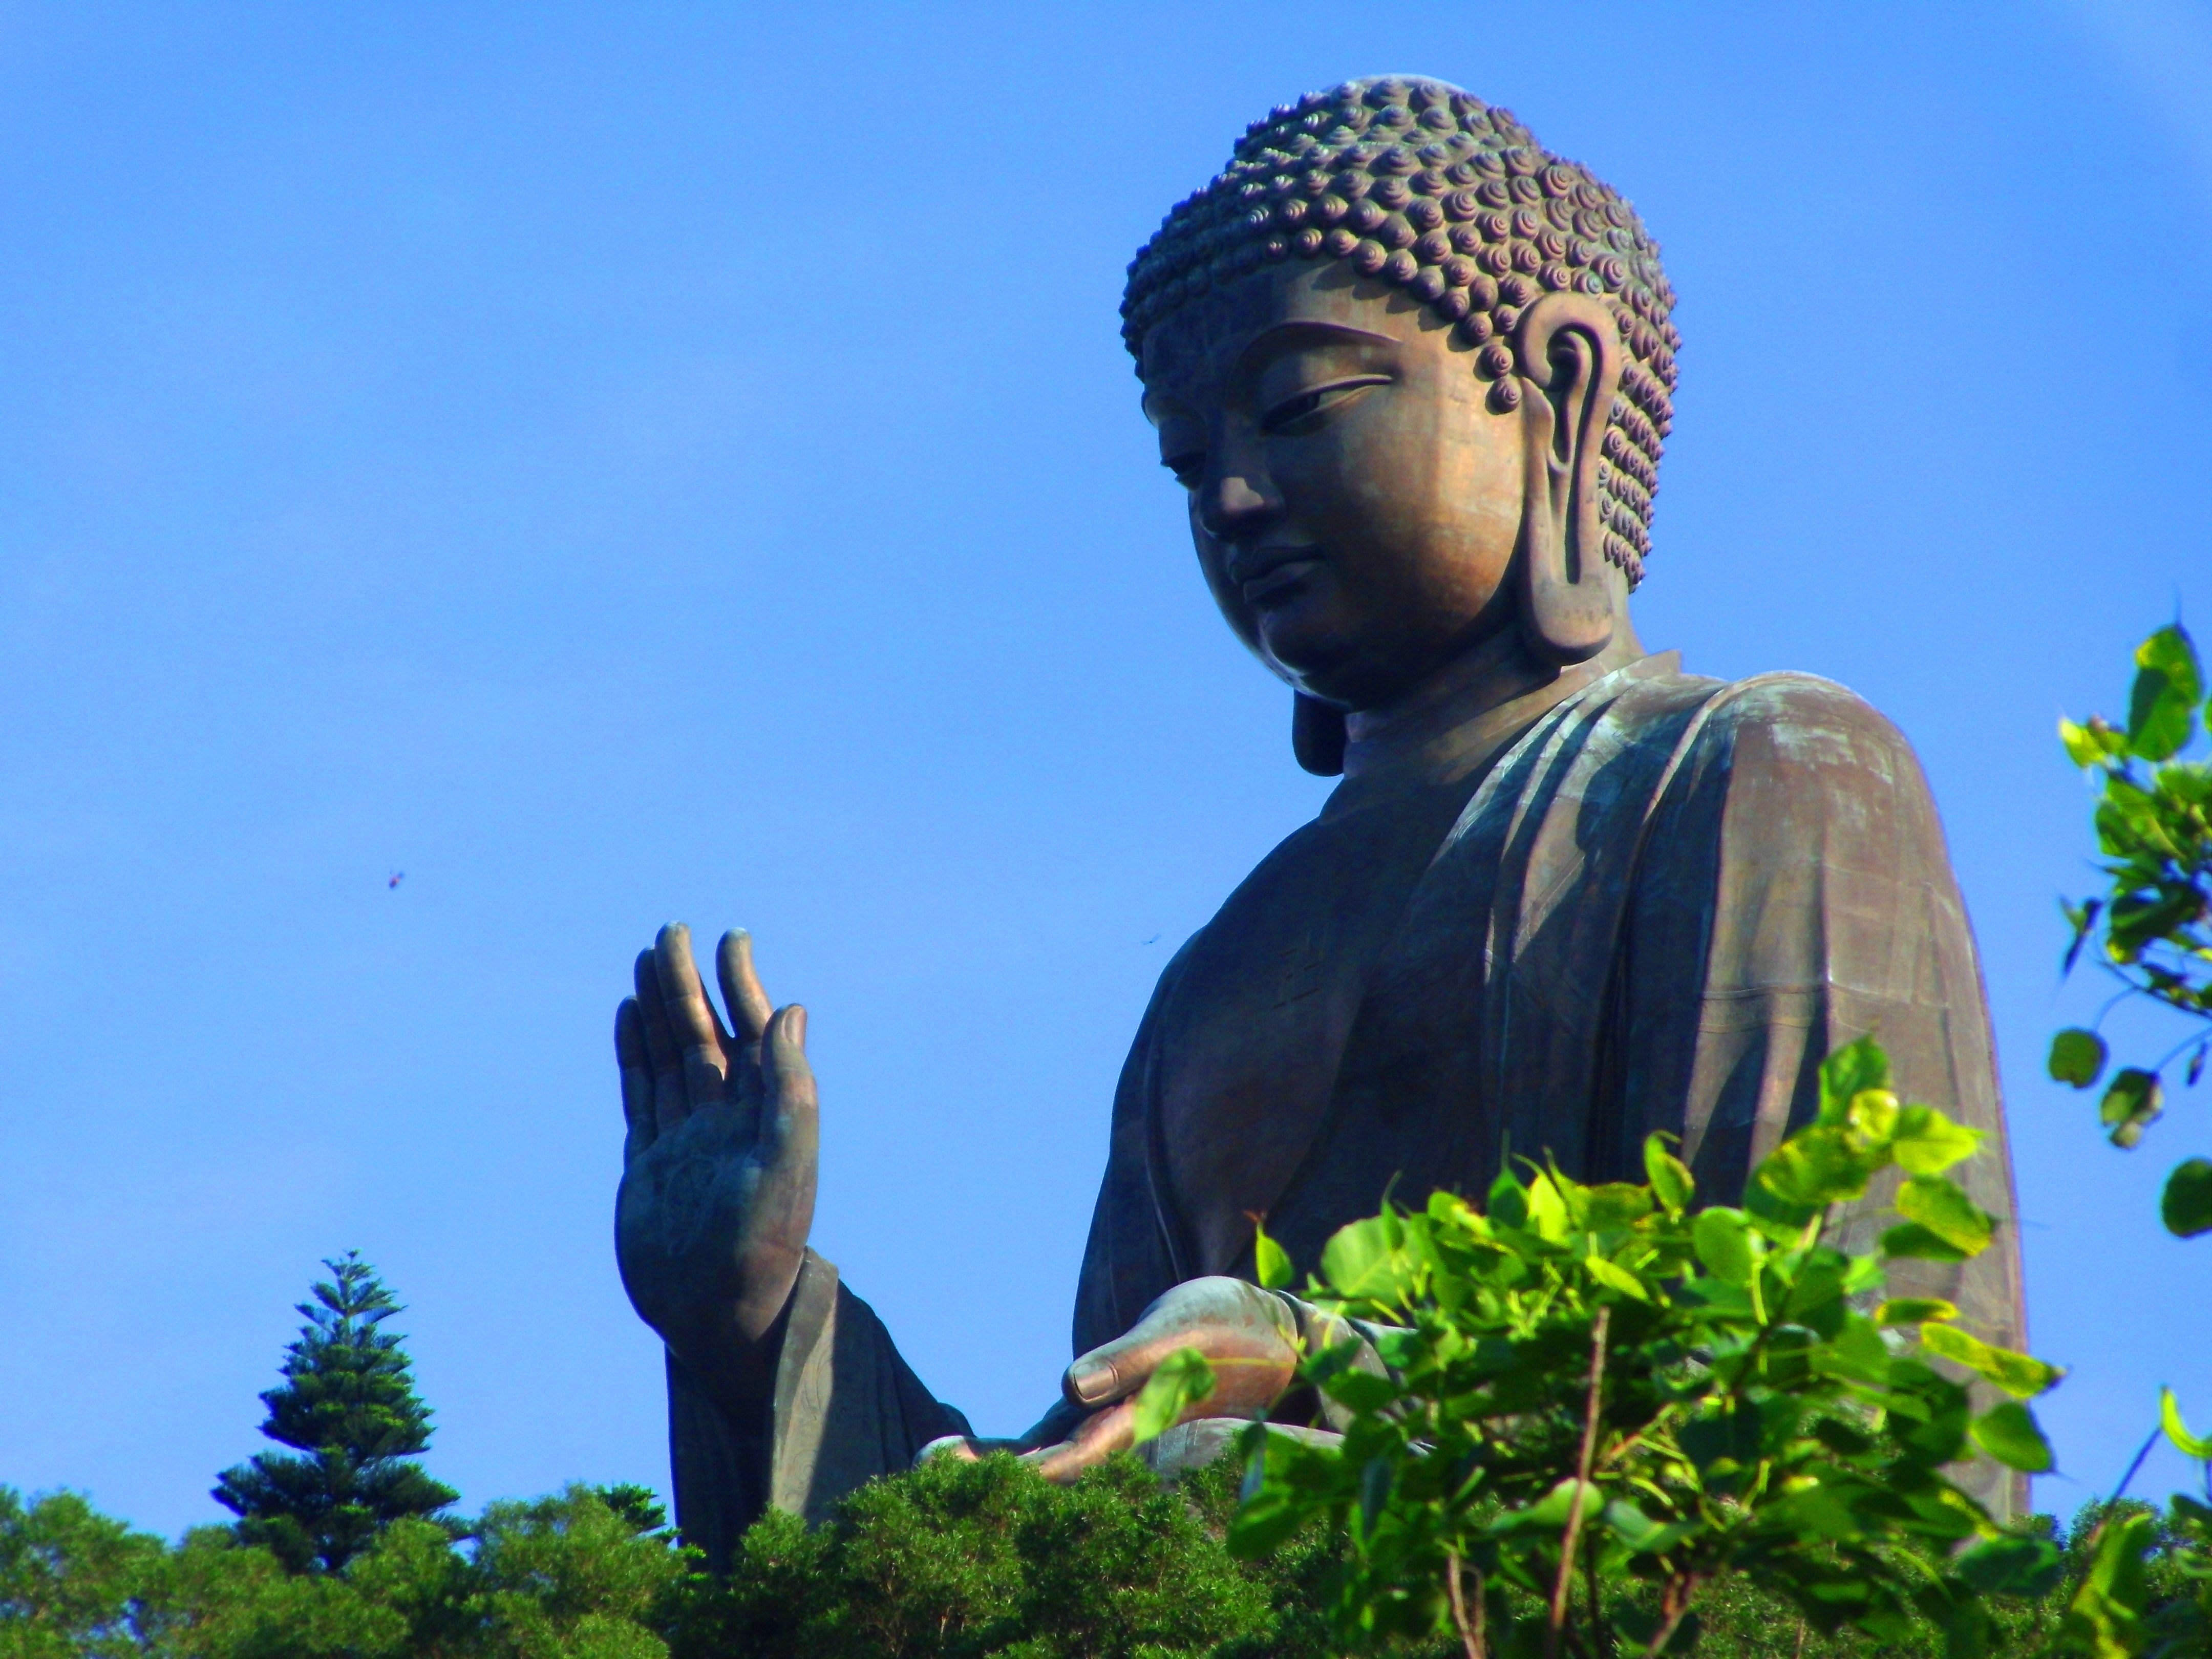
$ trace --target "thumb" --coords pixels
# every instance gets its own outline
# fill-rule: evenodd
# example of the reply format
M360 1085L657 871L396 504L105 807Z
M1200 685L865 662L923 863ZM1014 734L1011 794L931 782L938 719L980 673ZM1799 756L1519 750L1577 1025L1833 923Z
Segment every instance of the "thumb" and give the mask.
M1297 1361L1294 1321L1280 1298L1248 1282L1227 1277L1209 1277L1177 1285L1156 1301L1127 1334L1078 1358L1064 1374L1064 1392L1073 1405L1092 1409L1136 1392L1170 1355L1186 1346L1196 1346L1212 1361L1243 1370L1254 1363L1267 1375L1249 1379L1251 1389L1280 1391Z

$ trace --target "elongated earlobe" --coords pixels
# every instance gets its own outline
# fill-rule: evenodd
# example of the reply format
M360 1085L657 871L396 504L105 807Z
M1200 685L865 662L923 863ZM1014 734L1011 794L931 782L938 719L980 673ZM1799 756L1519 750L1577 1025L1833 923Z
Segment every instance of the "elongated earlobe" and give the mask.
M1615 627L1613 586L1607 578L1598 519L1596 476L1601 439L1622 369L1617 326L1609 311L1593 297L1554 292L1538 300L1522 318L1514 339L1520 375L1528 388L1519 403L1524 431L1524 509L1517 562L1521 576L1520 625L1530 650L1546 659L1565 666L1592 658L1611 643Z
M1334 776L1342 774L1347 738L1344 712L1337 707L1302 693L1295 693L1292 738L1294 755L1302 769L1318 776Z

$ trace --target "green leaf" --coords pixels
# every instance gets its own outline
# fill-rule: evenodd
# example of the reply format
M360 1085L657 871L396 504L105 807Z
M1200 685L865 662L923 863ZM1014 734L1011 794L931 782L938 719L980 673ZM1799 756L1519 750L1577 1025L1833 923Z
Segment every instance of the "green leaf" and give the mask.
M2179 1164L2171 1172L2161 1199L2161 1218L2168 1231L2179 1237L2192 1237L2212 1231L2212 1160L2195 1157Z
M1950 1321L1957 1318L1959 1310L1954 1304L1940 1298L1926 1297L1906 1297L1888 1300L1882 1303L1875 1312L1876 1323L1885 1327L1914 1324L1929 1321Z
M2048 1074L2054 1079L2080 1089L2089 1087L2101 1073L2109 1055L2107 1047L2101 1036L2083 1028L2067 1028L2053 1036L2047 1061Z
M2132 1659L2142 1645L2142 1620L2148 1598L2144 1559L2155 1537L2156 1516L2147 1512L2103 1521L2091 1540L2094 1552L2089 1568L2069 1605L2064 1622L2065 1632L2098 1659Z
M1571 1228L1568 1206L1559 1188L1548 1172L1538 1172L1527 1184L1528 1225L1547 1243L1564 1242Z
M2203 696L2203 677L2192 641L2185 629L2178 623L2156 631L2135 653L2138 671L2131 689L2127 729L2129 746L2138 757L2154 763L2167 760L2188 744L2193 728L2196 705Z
M1967 1256L1977 1255L1988 1245L1994 1231L1994 1218L1978 1207L1957 1184L1941 1176L1921 1176L1907 1181L1900 1188L1894 1205L1898 1214L1906 1221L1917 1224Z
M1743 1287L1750 1283L1758 1258L1764 1254L1765 1245L1740 1211L1716 1207L1699 1212L1692 1226L1692 1246L1698 1260L1711 1274L1726 1284Z
M1759 1165L1755 1176L1759 1184L1784 1201L1816 1209L1862 1197L1872 1176L1886 1159L1857 1146L1849 1128L1824 1122L1802 1131L1785 1140Z
M1923 1350L1967 1368L2019 1399L2031 1398L2050 1389L2064 1376L2061 1370L2032 1356L1985 1344L1966 1331L1950 1324L1931 1323L1922 1326L1921 1340Z
M2100 1112L2100 1122L2108 1128L2112 1143L2124 1149L2131 1148L2140 1141L2143 1130L2162 1114L2163 1088L2156 1074L2134 1066L2118 1072L2101 1098Z
M1528 1214L1527 1189L1510 1170L1501 1170L1490 1188L1486 1205L1486 1215L1501 1224L1519 1229L1526 1226Z
M2200 1437L2190 1433L2180 1414L2177 1400L2170 1388L2162 1388L2160 1393L2160 1422L2166 1437L2184 1455L2198 1462L2212 1461L2212 1437Z
M2029 1409L2016 1401L2006 1401L1973 1421L1969 1431L1971 1437L1984 1452L2007 1467L2029 1474L2044 1474L2053 1468L2055 1460L2048 1443Z
M2103 757L2105 750L2092 731L2062 716L2058 723L2058 730L2062 743L2069 758L2077 767L2086 769L2097 764Z
M1957 1249L1925 1227L1916 1223L1907 1223L1887 1230L1881 1237L1881 1249L1887 1257L1921 1259L1956 1263L1968 1259L1969 1253Z
M1174 1425L1188 1408L1210 1397L1217 1386L1214 1371L1202 1353L1194 1347L1185 1347L1170 1355L1153 1372L1135 1400L1132 1443L1145 1444Z
M1820 1069L1820 1104L1818 1121L1832 1124L1844 1122L1848 1104L1856 1095L1868 1090L1886 1091L1890 1087L1890 1072L1886 1053L1869 1035L1832 1051L1823 1061Z
M1346 1299L1395 1304L1412 1287L1414 1279L1413 1266L1401 1248L1402 1228L1396 1217L1387 1212L1346 1224L1331 1237L1322 1251L1322 1273L1331 1287Z
M1602 1498L1594 1483L1579 1482L1571 1474L1556 1483L1543 1497L1533 1504L1500 1515L1489 1523L1488 1530L1497 1534L1533 1528L1553 1533L1561 1528L1568 1517L1579 1484L1583 1500L1583 1514L1595 1517Z
M1255 1225L1255 1257L1257 1281L1265 1289L1281 1289L1292 1283L1294 1271L1290 1256L1265 1231L1264 1226Z
M1606 1287L1644 1303L1651 1304L1654 1299L1648 1289L1633 1273L1606 1257L1593 1254L1586 1258L1583 1265L1593 1279Z
M1670 1215L1678 1215L1687 1210L1696 1193L1694 1179L1689 1167L1668 1150L1665 1135L1656 1132L1645 1139L1644 1157L1648 1182L1659 1202Z
M1320 1384L1322 1393L1358 1412L1377 1412L1396 1402L1401 1395L1399 1386L1388 1376L1348 1366L1326 1377Z
M1892 1131L1890 1147L1894 1159L1911 1175L1934 1175L1975 1154L1984 1138L1981 1132L1954 1121L1936 1109L1923 1105L1909 1105L1899 1113Z
M1955 1564L1960 1577L1974 1589L1984 1594L2000 1594L2038 1599L2049 1594L2063 1580L2065 1559L2049 1540L2013 1535L1988 1539L1960 1556Z
M1622 1182L1607 1182L1583 1188L1577 1195L1582 1225L1593 1231L1627 1230L1652 1212L1654 1203L1651 1193L1644 1187Z

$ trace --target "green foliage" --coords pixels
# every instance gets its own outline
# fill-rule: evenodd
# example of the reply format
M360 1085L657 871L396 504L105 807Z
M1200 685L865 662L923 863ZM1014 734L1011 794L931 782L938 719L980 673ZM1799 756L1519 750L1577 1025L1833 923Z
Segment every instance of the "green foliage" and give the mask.
M414 1518L392 1522L341 1571L299 1575L268 1547L241 1543L231 1528L198 1528L174 1548L98 1516L73 1493L52 1494L28 1504L0 1487L0 1654L7 1659L149 1656L167 1659L666 1659L665 1613L690 1565L663 1536L643 1534L590 1488L573 1487L558 1498L494 1505L471 1530L473 1550L449 1528Z
M1180 1420L1187 1408L1199 1405L1213 1394L1218 1381L1211 1364L1197 1349L1187 1347L1172 1353L1155 1369L1137 1396L1134 1407L1133 1443L1142 1444L1152 1440Z
M294 1572L339 1571L396 1520L431 1516L455 1502L458 1493L430 1478L411 1457L428 1447L431 1412L416 1395L402 1338L381 1328L400 1308L370 1267L351 1253L325 1263L334 1278L313 1286L313 1302L298 1304L308 1322L286 1352L283 1383L260 1395L269 1412L261 1432L296 1452L263 1453L221 1474L212 1496L241 1517L236 1528L242 1541L266 1546Z
M1870 1316L1894 1242L1968 1257L1988 1245L1992 1223L1942 1170L1973 1152L1975 1136L1930 1109L1899 1102L1876 1045L1862 1041L1828 1059L1819 1116L1759 1166L1747 1206L1689 1212L1690 1177L1656 1137L1645 1150L1649 1185L1585 1186L1547 1168L1499 1177L1484 1212L1445 1193L1415 1213L1390 1209L1333 1237L1310 1293L1325 1310L1370 1324L1389 1376L1352 1368L1354 1344L1307 1357L1303 1376L1352 1413L1341 1445L1316 1445L1255 1425L1232 1548L1255 1557L1319 1521L1343 1531L1347 1553L1333 1604L1339 1637L1357 1644L1457 1632L1469 1653L1687 1650L1697 1599L1725 1575L1787 1602L1809 1631L1897 1640L1932 1624L1953 1655L1988 1653L1997 1630L1986 1598L2047 1571L2057 1550L2005 1535L1946 1468L1976 1449L2023 1470L2048 1469L2051 1450L2025 1401L2056 1384L2057 1369L1976 1338L1936 1298L1885 1303ZM1855 1256L1826 1242L1825 1217L1893 1166L1906 1171L1896 1205L1905 1220L1875 1253ZM2015 1395L1977 1417L1966 1389L1929 1362L1940 1357Z
M69 1492L52 1493L27 1504L13 1489L0 1486L0 1655L10 1659L99 1659L141 1652L146 1620L145 1588L165 1553L162 1540L100 1515L80 1496Z
M1263 1563L1233 1559L1222 1541L1236 1500L1234 1469L1219 1467L1167 1491L1134 1460L1122 1456L1069 1486L1051 1486L1016 1460L1000 1454L975 1463L942 1458L855 1493L833 1522L811 1534L792 1517L772 1514L749 1530L727 1581L688 1580L669 1633L676 1659L1321 1659L1332 1651L1315 1585L1334 1553L1319 1528L1296 1538Z
M2083 726L2061 720L2060 738L2070 758L2094 779L2099 792L2094 817L2106 889L2064 908L2074 932L2064 960L2069 971L2086 948L2121 987L2118 999L2146 998L2191 1020L2193 1030L2156 1065L2121 1068L2102 1092L2099 1116L2114 1146L2131 1149L2163 1111L2166 1068L2187 1054L2185 1082L2197 1083L2212 1048L2212 763L2185 755L2197 740L2206 681L2193 642L2179 623L2154 633L2138 647L2124 730L2094 716ZM2193 1158L2171 1176L2161 1212L2170 1230L2185 1237L2212 1230L2212 1166ZM2054 1036L2046 1065L2051 1078L2083 1090L2096 1085L2111 1055L2106 1041L2094 1030L2071 1027Z

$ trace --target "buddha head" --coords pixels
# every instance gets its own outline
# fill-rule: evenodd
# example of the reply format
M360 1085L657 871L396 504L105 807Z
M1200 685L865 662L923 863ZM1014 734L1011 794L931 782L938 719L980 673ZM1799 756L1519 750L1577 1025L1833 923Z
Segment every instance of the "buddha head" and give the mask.
M1188 493L1191 532L1209 588L1237 637L1297 692L1294 744L1309 770L1340 769L1346 714L1393 707L1478 650L1556 672L1630 643L1626 599L1641 580L1679 342L1656 249L1628 204L1583 168L1547 152L1510 114L1437 81L1395 76L1354 81L1278 108L1249 128L1224 171L1176 207L1132 264L1121 314L1164 464Z

